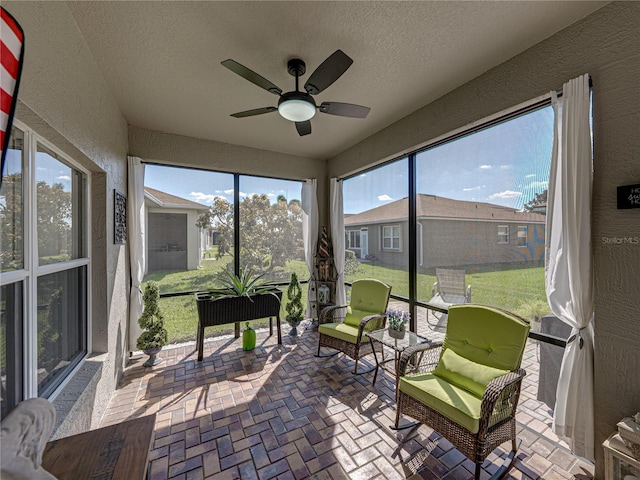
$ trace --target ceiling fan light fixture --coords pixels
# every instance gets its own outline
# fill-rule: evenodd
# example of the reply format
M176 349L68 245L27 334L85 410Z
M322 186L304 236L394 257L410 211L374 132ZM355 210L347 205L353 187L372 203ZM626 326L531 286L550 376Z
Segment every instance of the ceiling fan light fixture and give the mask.
M316 110L316 106L314 101L302 92L291 92L283 94L278 104L278 110L281 116L286 119L295 122L302 122L307 121L314 117Z

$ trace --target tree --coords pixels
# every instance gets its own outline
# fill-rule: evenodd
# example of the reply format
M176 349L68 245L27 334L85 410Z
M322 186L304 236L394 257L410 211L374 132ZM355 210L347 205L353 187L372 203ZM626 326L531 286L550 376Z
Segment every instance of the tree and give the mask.
M22 175L19 173L15 173L6 176L3 180L2 187L0 191L0 262L2 271L12 270L22 268L23 264L23 214Z
M69 258L71 253L65 248L71 246L70 241L72 209L72 197L71 192L64 191L64 186L60 183L54 183L50 185L44 181L39 181L36 186L37 192L37 209L38 243L39 256L42 257L62 254Z
M257 273L264 274L271 278L281 276L285 279L284 267L290 258L304 259L302 240L302 209L299 200L288 202L281 194L273 205L266 194L254 194L243 199L240 204L240 262L243 268L253 270ZM198 220L197 227L212 228L219 233L218 258L231 252L234 231L233 214L233 205L224 199L216 198L208 213L201 215Z
M534 211L536 207L547 204L547 199L548 189L546 189L542 192L537 194L536 193L533 199L532 199L523 206L524 211L529 212Z
M70 237L72 230L72 192L65 191L62 183L55 183L51 185L44 181L39 181L36 186L37 192L37 206L38 254L44 263L50 263L42 257L59 256L58 260L68 260L72 253L68 251L71 241ZM22 268L23 258L23 205L22 174L16 173L4 177L0 199L0 260L3 270Z

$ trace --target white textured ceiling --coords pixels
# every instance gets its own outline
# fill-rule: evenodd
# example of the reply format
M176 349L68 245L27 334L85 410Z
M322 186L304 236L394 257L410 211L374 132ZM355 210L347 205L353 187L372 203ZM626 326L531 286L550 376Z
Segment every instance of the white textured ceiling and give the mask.
M601 7L605 2L470 1L400 2L339 1L259 2L232 1L162 2L133 1L123 2L84 1L67 3L77 24L129 124L155 130L326 160L342 151ZM228 116L232 113L277 104L277 97L239 77L219 63L231 57L279 86L284 92L294 89L294 78L287 73L287 60L297 57L307 62L307 74L301 78L301 86L315 68L338 48L355 60L350 69L331 86L315 97L317 105L324 101L348 102L371 107L367 119L352 119L318 113L312 120L312 134L299 138L294 125L275 113L239 119Z

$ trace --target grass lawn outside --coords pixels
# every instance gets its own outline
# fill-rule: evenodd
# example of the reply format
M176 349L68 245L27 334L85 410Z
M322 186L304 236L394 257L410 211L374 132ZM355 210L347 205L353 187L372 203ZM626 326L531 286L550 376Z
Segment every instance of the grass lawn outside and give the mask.
M177 292L202 291L216 287L215 281L216 275L234 260L231 255L226 255L216 261L214 249L210 257L201 260L201 268L196 270L180 271L163 271L151 272L145 276L144 282L155 281L159 284L160 294ZM194 341L197 333L198 316L195 298L193 294L177 297L161 298L159 304L162 313L165 319L165 327L168 332L169 343L180 343L188 341ZM308 279L308 271L305 263L300 261L290 261L287 265L286 271L296 273L301 281ZM211 327L207 327L204 332L206 337L217 336L234 333L234 324ZM283 295L280 315L283 335L289 333L289 327L285 320L286 314L285 307L288 301L286 287L282 287ZM255 329L268 327L268 318L250 321L251 328ZM302 303L306 306L307 296L306 284L302 284Z
M500 269L489 267L478 267L474 270L468 269L465 282L472 285L472 302L498 306L512 311L532 320L549 312L544 285L544 274L543 267ZM202 291L213 287L217 273L233 260L231 255L227 255L216 261L214 251L209 258L203 259L201 269L187 271L153 272L145 276L145 281L153 280L159 283L160 293L167 293L189 291ZM164 316L170 344L195 340L198 319L195 299L193 295L160 299L160 307ZM362 278L376 278L392 286L392 294L408 297L408 274L406 268L393 267L363 263L358 267L356 272L346 276L347 283ZM431 290L436 275L419 274L417 284L419 301L428 301L431 297ZM295 272L301 281L305 280L309 277L306 264L301 261L288 261L286 268L286 272ZM204 333L208 337L232 333L234 325L230 324L216 327L208 327ZM281 287L284 292L281 310L281 317L284 334L288 333L289 327L284 319L286 315L285 307L287 300L286 287ZM250 321L252 329L264 328L268 326L268 319ZM303 305L307 304L307 286L303 283Z

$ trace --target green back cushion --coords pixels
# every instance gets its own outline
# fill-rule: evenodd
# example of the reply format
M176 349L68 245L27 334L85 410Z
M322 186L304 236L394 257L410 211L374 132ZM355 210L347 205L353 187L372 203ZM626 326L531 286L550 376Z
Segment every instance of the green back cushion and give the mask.
M353 282L351 290L351 298L350 305L347 309L347 313L344 320L346 324L358 327L361 321L365 316L384 313L387 307L391 287L382 282L374 279L361 279Z
M459 387L464 389L478 397L482 397L486 389L487 384L493 379L508 372L508 370L499 369L477 363L467 359L457 354L452 349L445 349L433 374Z
M449 349L459 356L472 362L496 369L510 371L519 368L530 327L528 323L511 314L491 307L469 304L457 305L449 307L448 321L443 354ZM454 360L455 365L460 364Z

